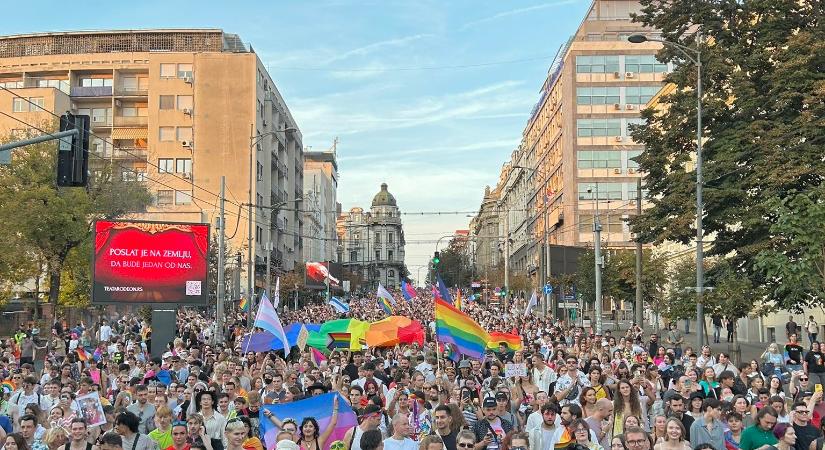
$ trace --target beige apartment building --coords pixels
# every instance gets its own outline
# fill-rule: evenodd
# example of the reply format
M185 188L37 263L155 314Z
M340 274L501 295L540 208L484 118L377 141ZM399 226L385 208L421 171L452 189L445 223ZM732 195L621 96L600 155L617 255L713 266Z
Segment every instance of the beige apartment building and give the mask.
M20 133L28 127L55 120L51 113L69 112L91 115L91 170L105 160L113 163L123 179L144 180L154 196L154 203L140 219L215 223L221 175L226 177L228 247L247 256L247 212L238 205L250 202L274 209L253 208L253 257L256 263L257 285L261 287L267 260L275 271L289 271L302 262L302 217L292 205L303 196L303 161L301 133L284 100L257 54L236 35L217 29L178 29L44 33L0 37L0 88L0 110L16 118L0 117L0 133Z
M304 246L304 261L336 261L337 253L337 218L340 214L340 205L337 201L338 171L336 148L335 143L331 149L324 151L304 151L304 199L302 205L304 221L304 229L307 236Z

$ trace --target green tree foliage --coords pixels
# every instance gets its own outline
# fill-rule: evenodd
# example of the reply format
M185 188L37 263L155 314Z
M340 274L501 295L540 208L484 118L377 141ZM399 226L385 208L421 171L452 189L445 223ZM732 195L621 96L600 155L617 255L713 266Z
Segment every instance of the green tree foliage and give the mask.
M620 249L604 249L605 264L602 271L602 297L631 302L635 301L636 279L635 251ZM650 307L658 308L662 306L665 298L665 289L668 279L666 259L646 248L642 254L642 283L643 301ZM594 254L593 250L588 250L580 257L578 265L579 269L575 277L577 290L586 305L593 305L595 300L595 273Z
M777 199L794 214L801 205L787 199L820 187L825 173L825 160L821 157L825 140L825 34L821 2L800 2L796 0L747 1L733 0L689 0L674 2L641 0L643 11L636 20L660 31L665 40L696 48L696 24L700 25L703 74L705 212L704 223L706 234L716 234L710 256L724 257L736 275L749 279L752 286L766 286L768 296L780 307L794 309L823 303L822 290L803 295L785 296L790 277L777 276L776 265L759 265L757 256L783 253L791 238L774 225L781 219L775 209ZM695 169L692 160L695 149L696 118L696 70L677 50L665 46L658 56L662 61L673 62L677 68L667 77L678 89L661 100L668 106L663 111L644 110L648 126L633 128L634 141L644 144L647 150L638 158L653 205L633 222L633 230L646 242L660 243L667 240L687 244L695 237Z
M774 245L758 253L756 266L771 280L772 296L785 298L788 304L796 307L790 309L801 313L804 305L814 303L825 297L825 234L821 231L825 220L824 189L820 188L806 193L791 194L784 198L773 198L768 204L775 212L775 219L770 228Z
M444 281L445 284L450 287L456 286L465 287L469 286L472 279L474 270L467 254L464 250L452 245L445 250L440 251L440 262L437 269L438 273Z
M28 146L14 150L11 165L0 166L0 220L7 232L14 233L7 239L2 239L0 253L18 252L16 254L34 261L41 259L46 265L50 301L56 304L60 295L62 275L69 273L71 281L66 299L74 304L82 304L83 295L88 302L88 289L90 253L72 255L86 243L91 250L91 221L98 219L113 219L144 210L152 198L145 186L139 182L122 181L111 165L103 164L91 180L88 188L56 188L56 142ZM3 273L11 283L22 283L32 276L25 269Z

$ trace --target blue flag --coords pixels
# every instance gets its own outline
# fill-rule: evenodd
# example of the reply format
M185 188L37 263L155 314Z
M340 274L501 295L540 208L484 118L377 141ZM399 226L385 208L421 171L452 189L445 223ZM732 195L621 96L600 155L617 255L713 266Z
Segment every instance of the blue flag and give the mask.
M453 299L449 292L449 291L439 274L437 276L437 287L440 298L449 303L453 305Z

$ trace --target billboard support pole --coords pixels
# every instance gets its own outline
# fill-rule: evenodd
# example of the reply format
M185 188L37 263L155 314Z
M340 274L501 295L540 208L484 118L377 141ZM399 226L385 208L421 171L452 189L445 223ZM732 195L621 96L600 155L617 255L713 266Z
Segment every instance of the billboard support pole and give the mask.
M225 176L221 176L220 193L220 211L218 233L218 245L217 292L216 321L216 331L215 335L218 343L223 343L224 339L224 335L223 331L224 327L225 289L225 194Z

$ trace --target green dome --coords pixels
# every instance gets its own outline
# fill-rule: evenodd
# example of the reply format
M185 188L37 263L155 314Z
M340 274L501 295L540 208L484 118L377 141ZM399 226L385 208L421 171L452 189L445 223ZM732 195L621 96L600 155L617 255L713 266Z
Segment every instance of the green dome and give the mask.
M396 206L396 200L392 194L388 192L386 183L381 183L381 191L374 196L372 203L372 207L379 206Z

